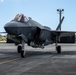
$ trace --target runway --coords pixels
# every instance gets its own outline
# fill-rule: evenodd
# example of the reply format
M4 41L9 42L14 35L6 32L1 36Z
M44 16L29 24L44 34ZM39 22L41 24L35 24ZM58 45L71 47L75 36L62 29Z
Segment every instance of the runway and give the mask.
M26 45L25 44L25 49L26 53L25 58L21 58L20 56L21 55L17 53L16 46L15 46L12 44L0 44L0 75L76 75L76 44L71 44L67 45L63 44L63 45L61 44L62 49L62 53L61 54L57 54L55 49L55 45L51 45L47 46L43 49L38 49L40 48L35 49L30 47Z

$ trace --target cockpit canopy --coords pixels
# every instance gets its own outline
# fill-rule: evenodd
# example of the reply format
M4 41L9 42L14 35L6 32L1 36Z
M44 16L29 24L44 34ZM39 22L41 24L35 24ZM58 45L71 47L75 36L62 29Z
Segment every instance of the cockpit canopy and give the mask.
M23 15L25 14L17 14L13 20L15 21L22 22L27 22L29 19L25 16Z

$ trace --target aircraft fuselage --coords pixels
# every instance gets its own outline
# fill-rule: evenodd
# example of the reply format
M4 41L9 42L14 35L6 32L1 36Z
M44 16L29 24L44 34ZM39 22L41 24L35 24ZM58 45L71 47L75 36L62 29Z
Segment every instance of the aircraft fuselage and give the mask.
M11 38L12 36L16 36L15 37L11 39L16 39L20 42L18 43L20 43L21 38L18 37L22 37L20 36L22 33L24 41L26 39L28 40L26 41L25 41L29 46L31 43L31 42L35 44L36 46L36 44L39 45L43 45L41 44L48 45L49 43L53 43L54 42L50 40L51 38L51 34L48 30L48 29L51 30L50 28L42 26L42 25L33 20L29 20L29 21L25 23L23 22L12 21L6 24L4 27L6 31L10 36L11 34ZM18 39L19 38L19 41Z

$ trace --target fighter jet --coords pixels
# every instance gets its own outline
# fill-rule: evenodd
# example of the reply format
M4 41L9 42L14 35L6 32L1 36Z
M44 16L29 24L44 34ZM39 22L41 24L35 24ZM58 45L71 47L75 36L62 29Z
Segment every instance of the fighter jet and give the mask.
M69 43L67 42L72 43L74 43L75 39L75 32L67 31L60 31L60 25L62 24L64 17L61 19L61 21L56 29L57 30L51 30L51 28L46 26L44 26L34 20L30 17L23 16L25 15L23 14L17 14L14 19L9 22L10 23L5 24L4 28L5 30L8 34L7 40L8 39L10 39L6 41L12 40L17 47L18 54L19 53L21 53L21 57L23 57L24 59L25 55L25 48L24 50L25 43L29 46L33 47L34 48L42 48L42 49L46 46L50 44L56 43L55 44L57 53L60 54L61 52L61 46L57 44L60 43Z

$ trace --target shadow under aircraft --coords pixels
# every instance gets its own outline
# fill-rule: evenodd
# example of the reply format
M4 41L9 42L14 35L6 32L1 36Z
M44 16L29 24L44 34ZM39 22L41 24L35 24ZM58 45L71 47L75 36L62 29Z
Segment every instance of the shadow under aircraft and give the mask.
M33 47L34 48L42 48L42 49L47 45L55 43L57 53L60 54L61 52L61 46L57 44L60 43L74 43L75 41L75 32L67 31L62 31L61 32L60 27L63 21L64 17L64 15L62 18L59 24L56 29L57 30L50 30L52 29L46 26L43 26L39 23L32 19L32 18L24 16L24 14L17 14L14 19L9 22L10 23L5 24L4 28L7 33L8 33L7 38L7 43L9 43L11 39L13 42L17 47L18 54L19 53L21 53L21 57L25 58L23 57L25 57L25 52L26 54L25 49L25 43L29 46Z

